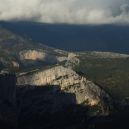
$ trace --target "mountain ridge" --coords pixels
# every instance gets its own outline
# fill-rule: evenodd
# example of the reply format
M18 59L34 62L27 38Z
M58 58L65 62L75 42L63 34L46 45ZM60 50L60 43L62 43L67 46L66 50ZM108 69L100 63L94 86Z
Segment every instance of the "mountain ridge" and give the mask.
M91 51L107 51L120 53L124 53L129 54L128 45L129 40L128 36L129 32L128 26L118 25L92 25L78 25L58 24L51 24L28 22L1 22L0 24L4 27L15 33L23 36L24 37L31 38L33 41L38 42L44 43L49 46L53 46L55 48L62 49L70 51L86 51L84 50Z

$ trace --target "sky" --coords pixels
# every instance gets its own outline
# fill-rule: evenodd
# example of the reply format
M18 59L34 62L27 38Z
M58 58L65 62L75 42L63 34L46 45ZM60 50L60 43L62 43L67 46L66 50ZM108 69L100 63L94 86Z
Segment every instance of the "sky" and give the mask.
M129 24L129 0L0 0L0 20L7 21L30 21L46 23L58 23L79 24Z

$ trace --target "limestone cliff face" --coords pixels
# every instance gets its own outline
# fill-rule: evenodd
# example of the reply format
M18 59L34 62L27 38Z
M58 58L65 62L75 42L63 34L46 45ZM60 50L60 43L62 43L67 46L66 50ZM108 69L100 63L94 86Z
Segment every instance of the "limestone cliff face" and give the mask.
M25 51L20 52L19 56L20 54L20 59L23 60L44 60L46 57L46 53L41 52L36 50L29 50Z
M80 59L79 59L77 54L73 53L69 52L71 53L67 53L67 56L58 56L57 58L58 62L64 62L65 60L65 66L72 69L74 66L79 65L80 61Z
M69 52L70 53L66 52L68 53L59 53L59 52L55 54L56 53L51 53L47 51L43 50L45 51L41 50L36 50L37 49L33 50L28 50L20 51L19 54L19 58L23 64L24 63L26 65L28 61L33 61L33 63L37 63L35 62L40 61L47 63L48 64L59 64L63 62L65 66L72 69L72 68L80 63L80 61L77 54ZM14 63L13 62L14 67L18 67L18 65Z
M23 75L19 77L18 76L17 83L19 85L34 85L38 86L53 85L58 85L61 89L63 91L70 93L74 93L76 96L77 102L78 104L87 103L92 106L93 105L97 105L100 101L105 99L108 101L110 101L110 97L100 88L96 85L90 81L89 81L85 78L80 76L75 72L72 70L68 68L66 68L62 66L56 66L52 68L46 70L40 71L35 72L30 75L29 74Z
M79 65L80 61L80 59L79 59L77 54L73 53L69 53L68 56L67 60L65 64L65 66L69 68L73 68L74 66Z

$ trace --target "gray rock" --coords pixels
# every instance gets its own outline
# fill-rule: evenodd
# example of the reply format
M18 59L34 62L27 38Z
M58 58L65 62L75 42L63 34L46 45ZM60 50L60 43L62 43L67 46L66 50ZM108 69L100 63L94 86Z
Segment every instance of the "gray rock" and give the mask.
M30 74L26 74L18 77L17 80L17 84L20 85L31 85L42 86L51 85L55 85L59 86L61 90L67 93L74 93L76 97L77 103L78 104L82 104L82 103L87 105L93 106L97 105L101 103L104 103L105 100L107 104L111 102L111 99L109 95L103 90L98 86L96 85L92 82L83 77L79 76L76 72L71 69L63 67L64 66L56 66L42 71L38 71Z

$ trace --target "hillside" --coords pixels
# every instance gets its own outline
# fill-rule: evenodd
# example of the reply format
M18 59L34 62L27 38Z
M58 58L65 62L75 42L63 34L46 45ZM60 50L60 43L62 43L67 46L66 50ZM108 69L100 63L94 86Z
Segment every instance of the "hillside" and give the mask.
M71 51L87 51L85 50L92 51L106 51L122 53L129 53L129 35L128 37L129 31L129 26L127 25L115 25L111 24L107 25L80 25L60 24L49 24L33 22L0 22L0 25L6 28L15 33L32 39L33 41L40 42L49 46L52 46L56 48Z
M128 69L129 61L129 55L113 53L110 53L106 52L107 53L102 52L82 52L84 53L79 53L80 63L79 65L75 67L75 70L82 75L87 77L89 79L96 83L98 85L102 87L108 92L109 92L112 97L116 99L123 99L123 98L128 100L129 98L129 86L128 88L129 82L129 67Z
M41 66L51 65L55 64L61 60L61 62L63 58L61 57L64 57L64 61L67 54L67 52L56 49L54 49L50 47L48 47L42 44L37 43L37 44L32 42L31 40L28 40L17 35L5 29L1 28L0 29L0 59L1 69L5 68L13 71L26 71L35 69L40 67Z

